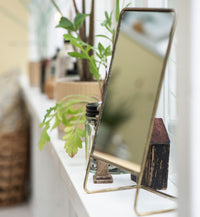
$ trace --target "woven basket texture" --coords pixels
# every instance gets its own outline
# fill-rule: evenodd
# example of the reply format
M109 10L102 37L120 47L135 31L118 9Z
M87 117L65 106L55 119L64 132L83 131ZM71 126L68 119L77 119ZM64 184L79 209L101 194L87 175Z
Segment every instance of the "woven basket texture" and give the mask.
M27 195L27 183L29 171L29 120L27 111L25 105L23 101L22 92L19 85L18 80L19 75L16 71L12 71L12 72L1 75L0 80L0 207L5 206L16 204L23 201Z
M29 161L28 157L29 157L28 153L29 149L29 129L25 129L21 131L16 131L11 133L5 134L0 134L0 206L5 206L15 204L21 202L26 198L27 188L28 169L29 169L28 163Z

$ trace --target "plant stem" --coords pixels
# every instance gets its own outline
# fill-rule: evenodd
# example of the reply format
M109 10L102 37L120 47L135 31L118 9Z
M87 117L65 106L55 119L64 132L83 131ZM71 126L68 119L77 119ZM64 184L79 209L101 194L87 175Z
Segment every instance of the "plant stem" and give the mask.
M81 80L86 81L87 79L87 75L86 77L87 73L87 60L83 59L82 61L81 59L82 67L82 76ZM80 36L80 37L82 41L87 42L86 33L86 28L85 19L82 26L79 30ZM82 0L82 13L85 14L85 0Z
M96 1L92 0L91 5L90 19L89 24L89 33L88 44L92 46L94 46L94 17L95 13L94 15L95 2ZM87 72L86 76L87 80L92 80L92 75L89 71L89 63L87 60L87 69L85 70L87 70L86 74ZM92 48L89 52L89 55L91 56L93 55L93 51Z
M70 100L74 99L76 96L76 99L80 98L80 100L83 99L88 99L86 100L90 101L94 100L94 97L90 97L86 95L74 94L73 95L69 95L63 98L58 104L64 104L62 103L68 99L69 100Z
M79 122L81 118L85 113L86 112L83 112L78 119L75 126L73 133L75 133L78 127ZM83 109L83 106L82 107Z
M73 0L73 3L76 14L79 13L75 0Z
M81 29L82 33L82 40L85 42L87 42L86 35L86 23L84 19L84 21ZM85 0L82 0L82 13L85 14Z
M51 0L51 1L57 10L60 14L62 17L63 15L61 11L58 6L54 0Z
M91 5L90 19L89 26L89 32L88 45L89 43L92 47L94 44L94 10L95 4L94 0L92 0ZM89 52L90 56L93 54L93 50L92 50Z
M76 59L77 65L79 75L80 75L81 78L82 76L83 72L82 74L82 70L81 59L80 61L77 57ZM72 46L74 51L77 52L78 52L78 50L73 44ZM71 31L67 30L68 34L72 35L71 34ZM77 34L78 36L78 33Z
M87 42L86 37L85 23L85 19L82 26L79 30L79 34L82 41ZM85 0L82 0L82 13L85 14Z
M89 101L84 100L86 101L81 101L75 102L72 104L68 105L68 103L65 104L61 107L65 108L65 109L77 104L86 104L91 102ZM95 101L90 101L93 102Z

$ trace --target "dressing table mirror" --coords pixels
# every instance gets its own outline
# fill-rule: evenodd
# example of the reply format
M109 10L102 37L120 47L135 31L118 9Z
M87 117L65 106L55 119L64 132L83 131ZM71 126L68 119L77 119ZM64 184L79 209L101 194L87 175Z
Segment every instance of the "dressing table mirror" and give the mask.
M89 193L94 193L135 188L136 192L134 208L138 215L147 215L172 211L175 209L169 209L156 211L145 213L138 213L137 208L137 202L139 191L141 188L171 199L175 199L175 197L141 185L148 152L149 145L153 128L153 125L158 103L165 72L166 65L169 53L174 30L175 20L175 12L170 9L154 9L126 8L121 12L111 63L108 79L100 112L99 118L87 168L84 184L85 191ZM122 187L92 191L88 190L87 183L92 158L102 160L119 168L134 174L138 177L138 181L135 185Z

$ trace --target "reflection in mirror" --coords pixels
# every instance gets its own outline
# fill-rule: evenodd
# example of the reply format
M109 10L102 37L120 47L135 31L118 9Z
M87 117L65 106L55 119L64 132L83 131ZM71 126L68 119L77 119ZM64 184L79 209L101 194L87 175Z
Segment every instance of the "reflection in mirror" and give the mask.
M159 93L164 71L164 67L174 19L174 12L138 11L124 11L122 15L117 39L109 77L101 112L97 131L94 142L94 153L101 153L111 157L114 163L119 164L117 161L118 159L126 163L125 167L135 171L140 172L144 153L150 131L151 124L155 114L156 104ZM131 166L126 166L130 163Z

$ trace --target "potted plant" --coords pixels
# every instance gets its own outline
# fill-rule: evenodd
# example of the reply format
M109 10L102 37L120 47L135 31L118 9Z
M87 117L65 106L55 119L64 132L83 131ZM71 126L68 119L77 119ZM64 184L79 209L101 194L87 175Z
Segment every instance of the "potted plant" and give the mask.
M94 45L94 13L95 1L93 0L91 1L90 10L90 14L85 14L85 10L86 4L85 0L82 0L82 11L79 10L75 0L73 0L73 4L75 12L75 16L73 21L63 16L61 11L56 3L52 0L52 2L62 16L60 20L59 25L57 25L57 28L61 28L65 29L67 33L64 40L70 40L74 51L70 53L70 57L71 56L77 59L76 60L80 80L72 80L64 79L60 79L56 81L55 90L55 98L57 103L66 96L71 95L79 95L81 94L89 96L96 96L97 98L101 98L99 89L100 85L96 76L96 74L92 73L90 69L90 61L94 53L93 49ZM85 47L84 43L91 46L91 48L87 47L88 49L88 56L90 59L83 57L83 51L81 51L80 46ZM65 125L61 124L58 126L59 132L59 137L63 138L64 132ZM86 34L86 17L90 18L89 19L88 25L89 33L87 38ZM110 49L109 50L111 56L111 51L110 47L106 50ZM78 42L80 45L79 47Z
M116 28L112 21L113 17L113 12L109 13L105 11L105 19L101 25L110 33L110 37L107 35L98 35L95 37L103 37L110 41L110 45L105 48L101 42L99 42L97 47L94 46L94 37L92 36L94 33L94 27L90 27L88 40L86 40L86 35L83 34L85 26L85 17L90 16L90 22L94 23L94 0L92 0L91 6L92 10L90 15L88 15L78 12L75 1L73 1L76 13L74 20L72 21L65 17L61 17L58 27L63 28L67 30L67 34L64 34L64 38L70 41L75 51L67 53L71 56L77 58L79 67L86 66L87 71L81 70L81 79L89 78L94 78L98 83L100 95L100 98L91 93L91 96L80 94L66 96L53 107L48 109L42 123L40 125L43 129L39 143L38 144L41 151L50 138L48 131L58 127L61 123L65 126L64 130L65 134L63 138L65 141L65 149L69 156L72 157L78 152L78 148L82 148L82 142L85 137L85 131L84 127L85 121L85 107L88 103L101 101L103 97L104 89L108 73L108 57L112 55L112 46L115 38ZM120 12L120 5L119 0L117 0L116 3L115 18L117 24ZM105 73L105 78L101 79L99 71L101 67L104 67ZM56 8L60 11L57 5L53 2ZM54 122L54 124L50 126L50 122ZM89 24L93 26L93 24Z

